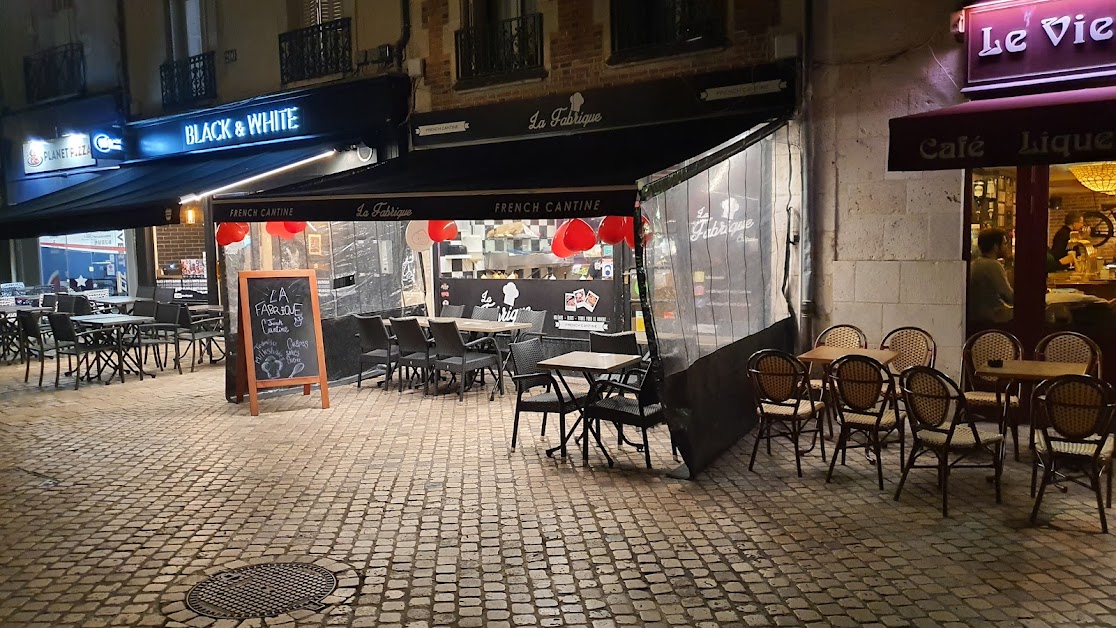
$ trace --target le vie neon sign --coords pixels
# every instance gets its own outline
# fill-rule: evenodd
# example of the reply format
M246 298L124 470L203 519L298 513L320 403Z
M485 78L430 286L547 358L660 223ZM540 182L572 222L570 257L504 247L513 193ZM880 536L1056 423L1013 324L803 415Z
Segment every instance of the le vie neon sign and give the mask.
M202 148L295 135L300 132L301 123L299 106L287 107L253 112L234 117L223 117L185 124L182 128L184 144L190 148Z
M967 53L967 83L964 92L1030 86L1069 80L1094 79L1116 74L1116 4L1111 0L998 0L965 8L964 23Z

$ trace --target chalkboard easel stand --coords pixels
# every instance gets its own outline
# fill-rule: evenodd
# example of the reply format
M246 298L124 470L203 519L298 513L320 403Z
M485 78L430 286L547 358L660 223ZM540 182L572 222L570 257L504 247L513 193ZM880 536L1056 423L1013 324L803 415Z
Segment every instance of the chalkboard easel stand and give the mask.
M302 386L304 396L311 395L311 384L319 384L323 409L329 409L328 381L322 339L320 309L315 271L311 269L299 270L265 271L242 271L239 275L240 305L238 311L239 345L237 371L237 403L242 402L246 391L249 397L250 412L252 416L259 416L259 389ZM307 318L315 333L315 346L318 375L261 381L256 375L249 285L251 279L283 279L306 278L311 305Z

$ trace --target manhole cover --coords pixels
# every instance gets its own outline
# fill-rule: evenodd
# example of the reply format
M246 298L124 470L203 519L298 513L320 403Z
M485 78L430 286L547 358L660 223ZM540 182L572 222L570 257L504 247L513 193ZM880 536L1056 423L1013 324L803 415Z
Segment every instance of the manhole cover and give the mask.
M244 619L277 616L297 609L320 610L323 606L321 602L337 588L338 580L334 573L318 565L305 563L270 563L243 567L217 574L194 586L187 595L186 604L193 612L212 618Z

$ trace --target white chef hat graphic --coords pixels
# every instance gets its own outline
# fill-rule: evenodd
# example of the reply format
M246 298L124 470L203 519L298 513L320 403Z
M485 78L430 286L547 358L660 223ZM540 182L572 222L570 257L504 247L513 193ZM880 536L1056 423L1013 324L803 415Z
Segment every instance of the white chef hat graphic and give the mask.
M570 107L572 112L576 113L580 112L581 107L584 102L584 98L580 92L576 92L570 96Z

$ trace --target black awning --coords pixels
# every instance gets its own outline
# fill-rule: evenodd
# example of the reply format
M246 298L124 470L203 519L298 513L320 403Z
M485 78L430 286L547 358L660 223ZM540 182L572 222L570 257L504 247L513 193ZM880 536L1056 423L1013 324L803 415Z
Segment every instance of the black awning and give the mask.
M333 147L315 144L309 146L231 157L200 156L123 166L100 175L94 179L29 201L0 208L0 238L13 239L113 229L138 228L178 223L180 199L188 195L203 193L319 155Z
M326 221L377 220L563 218L633 214L638 191L636 183L719 146L771 117L738 116L728 118L518 141L417 151L378 164L254 195L217 197L212 203L215 221L321 220Z
M1116 126L1112 114L1116 107L1116 87L1094 88L974 101L890 120L888 169L892 171L919 171L1004 166L1040 165L1109 160L1116 159Z

